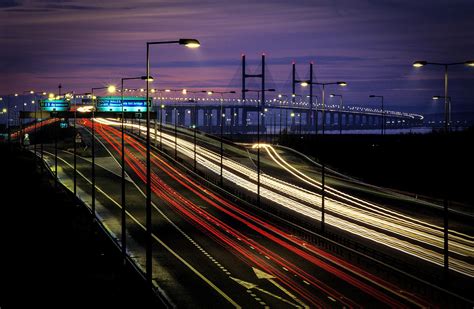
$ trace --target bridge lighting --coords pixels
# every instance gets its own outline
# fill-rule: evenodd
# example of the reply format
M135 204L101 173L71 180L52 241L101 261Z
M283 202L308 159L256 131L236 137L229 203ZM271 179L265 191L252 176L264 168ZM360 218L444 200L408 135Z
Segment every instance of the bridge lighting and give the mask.
M109 85L107 88L107 92L109 93L113 93L116 92L116 87L113 85Z
M416 61L413 63L413 67L421 67L427 64L427 61Z
M200 42L196 39L180 39L179 42L180 45L184 45L189 48L196 48L200 47Z

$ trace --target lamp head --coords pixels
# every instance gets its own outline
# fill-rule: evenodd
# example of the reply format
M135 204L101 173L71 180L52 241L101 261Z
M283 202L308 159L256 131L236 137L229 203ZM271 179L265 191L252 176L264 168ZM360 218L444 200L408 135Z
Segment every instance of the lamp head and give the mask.
M276 90L272 88L271 89L267 89L267 91L271 92L275 92Z
M235 91L231 91L228 93L234 94L237 92Z
M306 87L310 84L308 82L304 81L299 84L303 87Z
M187 89L183 89L182 92L183 95L186 95L187 93Z
M415 61L413 64L413 66L419 68L417 67L421 67L427 64L427 61Z
M376 96L374 95L369 95L369 98L374 98Z
M196 48L200 47L200 42L198 40L194 39L180 39L179 42L180 45L184 45L189 48Z
M330 94L331 99L332 98L335 97L335 94Z
M167 92L171 92L171 89L166 89L163 91Z
M282 98L282 94L278 94L278 98Z
M437 100L441 98L440 96L433 96L432 98L433 100Z
M147 76L149 77L145 76L141 76L140 80L141 79L142 80L146 80L148 82L153 82L153 80L154 80L152 76Z
M108 93L112 93L116 92L116 87L113 85L111 85L107 87L107 91Z
M468 60L470 61L466 61L465 63L467 66L474 67L474 60Z
M211 91L207 91L208 96L209 95L211 95L215 92Z
M343 81L340 81L336 83L340 86L344 86L343 87L347 86L347 83Z

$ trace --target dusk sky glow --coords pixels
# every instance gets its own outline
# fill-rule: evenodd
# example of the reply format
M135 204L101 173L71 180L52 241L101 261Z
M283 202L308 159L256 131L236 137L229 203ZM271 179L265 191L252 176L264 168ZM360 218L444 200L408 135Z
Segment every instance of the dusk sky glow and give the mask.
M427 66L417 70L410 65L416 60L427 60L431 62L456 62L474 59L474 2L470 0L360 0L309 1L293 0L230 1L156 0L126 0L104 1L76 0L0 0L0 33L1 37L0 62L0 95L32 89L39 91L55 91L60 82L64 89L83 93L91 88L111 83L118 85L121 77L140 76L145 74L145 41L198 38L202 48L192 50L176 46L152 46L151 75L156 77L152 87L225 90L237 90L235 97L240 97L240 54L246 53L250 71L258 69L261 52L266 52L269 76L268 87L276 88L278 93L291 93L291 61L296 61L299 79L308 78L310 61L314 61L317 81L347 80L349 87L329 91L344 94L345 105L377 106L377 102L368 99L369 94L385 95L386 106L402 110L425 112L442 112L431 99L432 95L443 95L443 71L441 67ZM450 68L449 94L453 99L453 112L474 111L474 68L458 66ZM297 92L305 94L307 90L299 88ZM143 83L137 81L134 85L140 87Z

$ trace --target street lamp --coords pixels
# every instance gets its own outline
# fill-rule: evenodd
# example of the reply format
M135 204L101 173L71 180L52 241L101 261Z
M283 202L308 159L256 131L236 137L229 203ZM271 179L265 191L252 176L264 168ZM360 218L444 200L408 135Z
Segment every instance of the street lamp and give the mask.
M193 126L193 141L194 145L193 146L194 150L193 167L194 172L196 172L197 166L197 145L196 147L197 141L197 119L198 121L197 112L197 102L196 98L193 98L194 108L193 116L191 122L193 123L192 128ZM200 90L202 91L187 91L187 92L196 94L197 93L207 93L208 95L212 95L213 91Z
M376 95L369 95L369 98L381 98L381 105L382 113L381 111L382 116L382 120L381 133L382 137L385 133L385 120L384 103L384 96Z
M309 81L301 81L300 85L303 87L307 87L309 85L321 85L322 87L322 117L323 121L322 126L322 132L324 136L325 128L325 101L325 86L330 85L338 85L343 87L347 86L347 83L343 81L331 82L324 82L326 83L318 82L312 82L308 80ZM317 132L317 127L316 130Z
M115 86L110 85L103 87L95 87L91 88L92 105L91 126L92 135L91 148L92 155L91 166L92 172L91 170L92 185L91 183L92 188L91 197L92 199L91 208L94 219L96 215L95 210L95 186L96 188L95 181L95 118L94 120L96 107L95 103L94 90L100 90L107 89L107 93L114 93L116 90Z
M279 136L281 140L282 124L281 120L282 116L282 98L287 98L288 96L289 95L278 94L279 101L280 105L279 124ZM285 127L287 130L287 113L288 109L286 107L285 109Z
M211 91L209 92L219 94L221 95L220 104L220 117L219 115L220 121L220 182L221 188L223 185L223 131L225 118L225 114L223 108L224 94L234 94L237 92L233 91Z
M424 61L415 61L413 64L414 67L418 68L422 67L426 65L430 65L443 66L444 68L444 92L445 112L445 131L447 134L448 130L448 125L449 121L448 116L449 112L448 101L448 68L449 66L460 65L466 65L470 67L474 67L474 60L469 60L467 61L462 62L444 63L439 63Z
M330 94L330 96L331 98L338 97L340 98L339 117L339 122L340 130L340 134L342 134L342 117L343 101L343 95L334 94Z
M258 108L257 107L258 112L257 131L257 204L259 208L260 206L260 131L261 109L260 101L259 97L261 91L262 92L262 96L264 99L264 93L267 92L275 92L275 89L271 88L269 89L255 90L245 89L242 91L247 92L257 92L258 94L258 98L257 102ZM263 69L263 65L262 67L262 77L264 72ZM262 83L264 83L264 78L262 78Z
M450 126L451 124L451 120L452 122L451 115L451 98L452 97L448 96L448 120ZM432 99L435 100L443 99L446 97L442 96L433 96Z
M147 127L146 142L146 236L146 279L151 286L152 280L152 254L151 247L152 243L151 224L151 166L150 143L150 110L147 108L147 119L146 123ZM146 72L145 76L150 76L150 45L178 44L191 48L196 48L200 46L200 42L195 39L180 39L173 41L164 41L146 42ZM146 86L146 103L149 99L149 84L147 81Z
M77 190L77 149L76 134L77 136L76 130L77 106L77 102L76 98L79 96L87 95L91 95L91 93L74 94L72 91L72 98L74 101L74 115L73 126L74 130L73 145L73 190L74 196L76 196Z
M448 67L456 65L466 65L470 67L474 67L474 60L469 60L469 61L450 63L438 63L423 61L415 61L413 64L414 67L419 68L426 65L444 66L444 85L445 119L445 133L448 134L448 121L449 123L448 114ZM448 234L448 199L447 195L446 193L443 201L444 225L444 268L446 272L449 270L449 252L448 241L449 243Z
M145 80L152 83L153 79L151 76L141 76L139 77L133 77L121 78L121 86L120 90L121 94L121 152L121 166L122 164L121 173L121 229L121 241L122 253L124 264L126 259L126 210L125 187L125 153L124 130L124 120L125 116L124 103L124 80ZM150 107L148 101L148 100L145 102L147 111Z
M313 82L310 80L306 81L301 81L301 87L305 87L309 85L322 85L322 131L323 137L325 132L325 121L326 123L325 114L325 85L338 85L343 87L347 86L347 83L343 81L331 82ZM321 183L322 183L321 206L321 230L324 234L325 228L325 164L324 155L321 155L321 174L322 178ZM317 126L316 131L317 133Z

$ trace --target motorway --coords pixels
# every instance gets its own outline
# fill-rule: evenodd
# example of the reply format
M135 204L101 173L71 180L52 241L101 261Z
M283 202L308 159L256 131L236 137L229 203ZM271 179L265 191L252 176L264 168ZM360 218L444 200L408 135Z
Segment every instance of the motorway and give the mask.
M153 250L154 282L167 293L172 302L179 306L192 307L258 307L356 307L369 306L386 307L428 306L427 301L384 280L288 233L285 229L274 225L264 219L246 211L232 200L214 192L175 167L156 151L152 151L153 229L154 246ZM99 148L96 161L97 209L99 218L115 237L120 240L119 218L120 214L120 182L118 163L121 153L120 142L120 131L108 124L108 120L98 119L96 130ZM144 265L144 210L145 149L141 140L126 134L127 202L129 253L139 265ZM85 156L78 159L78 195L85 201L90 200L90 158ZM67 187L71 188L72 163L73 159L70 151L59 151L58 176ZM81 121L81 133L86 136L91 121ZM53 159L51 148L45 154L45 160L50 163ZM226 170L226 178L236 174ZM206 163L205 158L200 156L200 164Z
M443 266L443 227L427 220L423 220L414 215L408 215L402 212L394 210L390 207L363 199L333 187L330 182L326 187L326 194L325 201L327 225L334 227L367 240L429 262L439 266ZM269 202L276 204L282 209L296 213L305 217L309 220L319 221L321 217L321 185L317 178L308 176L295 168L279 155L271 145L261 144L262 153L266 153L281 169L270 173L262 173L260 177L261 185L261 196ZM450 269L469 277L474 277L474 237L461 231L450 229L449 242L450 257L449 262ZM227 181L252 194L257 194L257 174L254 167L231 159L239 154L229 156L229 149L226 149L226 155L223 160L223 176ZM220 156L218 150L197 145L197 161L200 166L218 175L220 171ZM192 142L180 136L177 141L179 155L190 160L194 155L194 146ZM151 137L160 139L164 145L170 149L174 148L175 136L163 130L160 138L160 131L151 130ZM296 181L288 181L288 175L284 174L290 174L311 188L298 185ZM118 127L118 122L112 120L100 119L100 123ZM132 124L126 126L146 131L145 127ZM410 198L401 199L398 196L395 200L405 202Z

